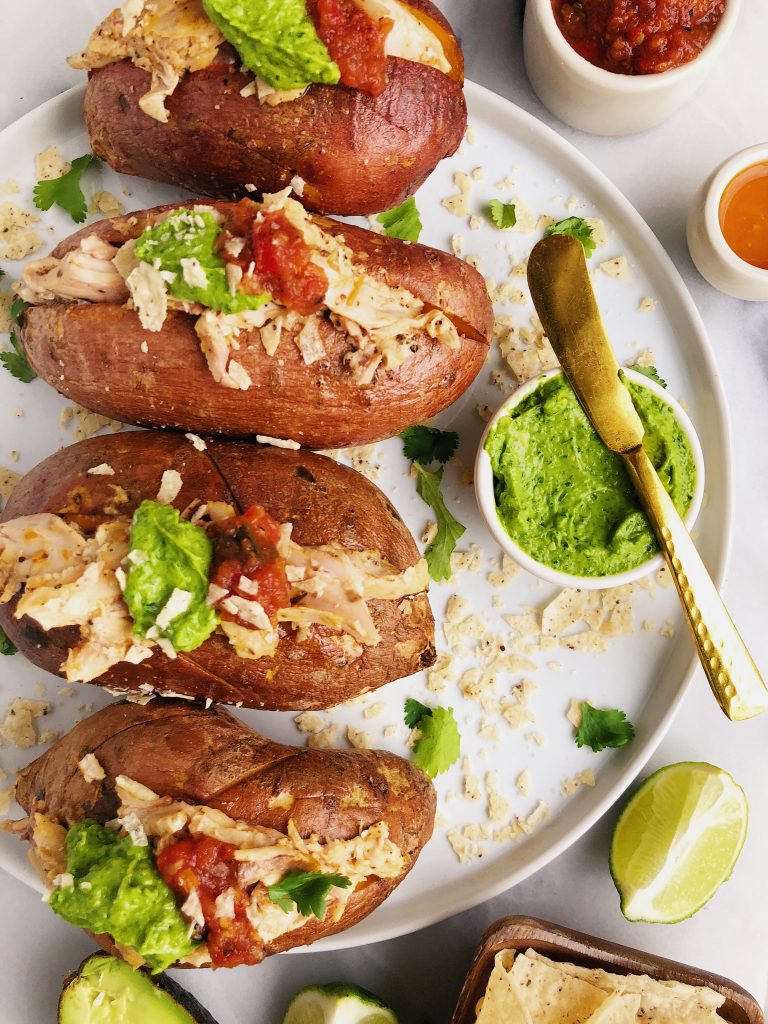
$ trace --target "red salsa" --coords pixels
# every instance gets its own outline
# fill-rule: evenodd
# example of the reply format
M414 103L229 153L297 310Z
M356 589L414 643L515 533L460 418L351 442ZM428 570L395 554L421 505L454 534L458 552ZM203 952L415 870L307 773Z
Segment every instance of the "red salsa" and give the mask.
M641 75L658 73L678 67L696 58L709 41L723 14L727 0L553 0L553 9L557 23L565 38L574 50L595 66L620 74Z
M339 67L341 84L377 96L383 92L387 83L387 59L385 53L385 41L394 23L389 18L373 19L352 0L308 0L307 7L319 37L326 46L331 57Z
M312 260L313 251L305 241L301 233L288 219L282 209L258 215L258 207L250 200L244 199L230 210L227 222L219 240L219 253L225 261L237 264L246 275L239 286L244 290L269 292L275 301L304 316L310 316L322 307L328 284L325 274ZM245 239L245 244L236 255L228 248L233 238Z
M213 967L232 967L260 962L263 956L261 944L247 918L248 896L238 883L238 863L233 856L237 847L206 836L196 835L169 845L157 856L157 868L163 879L173 892L184 900L194 891L198 893L206 930L206 939ZM234 897L234 918L222 918L216 914L216 898L232 888Z
M277 611L289 604L290 591L284 561L277 552L280 526L261 506L254 505L243 513L211 524L210 531L215 544L211 582L229 593L259 603L274 625ZM225 620L238 621L247 628L249 623L222 609L221 614ZM245 588L241 585L243 576L255 586Z

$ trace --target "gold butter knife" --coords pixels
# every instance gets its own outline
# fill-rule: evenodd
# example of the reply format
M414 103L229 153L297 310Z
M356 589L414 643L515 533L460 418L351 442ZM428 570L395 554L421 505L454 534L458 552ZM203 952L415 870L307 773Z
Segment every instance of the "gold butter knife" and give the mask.
M726 609L719 594L674 505L643 448L644 428L620 375L620 369L605 332L592 287L581 242L568 236L549 236L540 241L530 253L527 275L532 298L545 332L574 391L604 444L622 457L651 522L671 572L710 686L725 714L734 721L752 718L768 709L768 690Z

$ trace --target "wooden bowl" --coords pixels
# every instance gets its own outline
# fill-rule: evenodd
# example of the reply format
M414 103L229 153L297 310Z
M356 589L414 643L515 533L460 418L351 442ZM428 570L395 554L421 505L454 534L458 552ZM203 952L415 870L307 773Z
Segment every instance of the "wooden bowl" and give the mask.
M617 974L646 974L657 980L671 980L697 986L706 986L724 995L725 1001L717 1013L725 1020L735 1024L765 1024L764 1015L756 1001L742 988L723 977L534 918L511 916L503 919L491 926L484 934L463 987L451 1024L474 1024L476 1018L475 1007L484 992L493 967L496 954L506 949L523 951L530 948L554 960L560 960L591 968L602 968Z

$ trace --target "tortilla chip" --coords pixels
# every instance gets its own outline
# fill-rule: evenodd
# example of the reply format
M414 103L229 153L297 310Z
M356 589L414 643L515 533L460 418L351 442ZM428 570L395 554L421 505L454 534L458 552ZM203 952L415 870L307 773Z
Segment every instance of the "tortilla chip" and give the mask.
M631 994L640 994L639 1018L654 1020L654 1024L701 1024L723 1020L716 1013L725 1000L723 996L709 988L692 986L674 981L657 981L645 975L618 975L599 969L591 969L568 963L554 963L530 948L524 955L537 962L555 967L568 976L582 980L608 993Z
M613 993L606 1001L589 1019L587 1024L635 1024L642 997L638 994L621 994Z
M496 956L494 969L488 982L476 1024L533 1024L533 1020L522 1004L505 968L505 962L509 962L509 951L503 951Z
M582 980L559 970L559 965L548 963L541 958L533 959L525 955L518 955L509 974L510 979L515 983L522 1003L536 1024L584 1024L607 999L605 992Z

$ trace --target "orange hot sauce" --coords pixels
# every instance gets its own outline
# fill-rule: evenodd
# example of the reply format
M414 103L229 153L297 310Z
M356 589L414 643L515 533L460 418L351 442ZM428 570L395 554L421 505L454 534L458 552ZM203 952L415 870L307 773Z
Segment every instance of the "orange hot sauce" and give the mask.
M768 271L768 162L762 162L751 166L738 173L725 188L719 204L719 222L725 240L734 253L749 264Z

